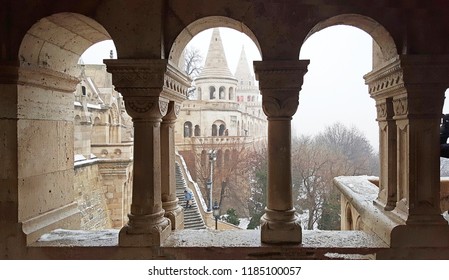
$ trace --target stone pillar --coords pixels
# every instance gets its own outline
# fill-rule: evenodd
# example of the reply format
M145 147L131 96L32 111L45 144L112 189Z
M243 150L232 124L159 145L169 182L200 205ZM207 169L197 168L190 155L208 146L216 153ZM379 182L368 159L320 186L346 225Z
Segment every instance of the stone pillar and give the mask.
M403 94L405 90L402 84L402 72L398 56L382 67L371 72L364 76L366 83L369 87L369 92L372 98L376 101L377 119L379 126L379 140L380 164L379 193L375 203L385 210L389 211L394 209L396 205L397 195L397 153L396 148L397 144L396 137L396 123L393 118L394 114L393 105L393 96Z
M178 204L178 199L176 195L175 161L175 152L174 129L175 123L180 110L181 105L178 102L170 101L167 113L162 122L161 127L161 157L162 179L162 205L165 211L165 217L170 218L172 230L184 228L184 217L182 208Z
M169 100L161 96L164 85L164 78L167 66L167 60L120 59L116 60L105 60L108 71L112 73L113 84L123 96L128 114L132 117L134 128L134 156L132 201L128 224L121 229L118 242L122 246L158 246L167 238L171 231L170 220L164 217L161 198L161 161L160 138L160 127L162 118L167 112Z
M268 243L301 243L302 237L301 222L293 206L291 166L291 120L297 109L300 90L303 82L303 76L307 71L308 60L293 61L264 61L254 62L254 66L256 75L262 95L262 103L263 109L268 118L268 198L266 211L261 220L261 241Z
M394 117L397 127L397 197L396 210L398 215L403 217L407 225L448 225L442 217L439 203L440 197L439 155L440 151L439 136L439 128L445 92L449 84L448 80L449 72L449 57L409 56L403 55L399 57L403 74L403 82L406 92L393 97Z

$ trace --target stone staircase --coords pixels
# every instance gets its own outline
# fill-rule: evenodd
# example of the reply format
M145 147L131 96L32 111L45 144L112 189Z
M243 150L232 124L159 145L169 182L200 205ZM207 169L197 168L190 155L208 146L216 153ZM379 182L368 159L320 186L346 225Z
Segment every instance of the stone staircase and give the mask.
M185 209L184 191L187 187L180 165L176 162L175 170L176 178L176 194L179 200L179 205L184 208L184 224L184 229L205 229L206 227L203 219L199 211L195 196L193 196L192 203L192 207Z

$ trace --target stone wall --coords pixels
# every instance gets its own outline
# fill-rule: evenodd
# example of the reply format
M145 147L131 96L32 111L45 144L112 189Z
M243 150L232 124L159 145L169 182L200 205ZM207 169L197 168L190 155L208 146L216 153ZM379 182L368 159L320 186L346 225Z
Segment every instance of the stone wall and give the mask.
M132 196L132 164L131 160L108 160L100 162L99 167L99 174L101 174L101 180L104 191L108 214L111 221L111 228L120 228L124 226L128 220L127 215L130 211L130 208Z
M74 184L74 188L79 209L82 214L81 223L81 229L86 230L96 230L100 229L111 228L111 220L107 208L105 192L106 192L105 187L103 187L101 178L99 175L99 168L98 164L94 163L92 164L81 165L75 167Z

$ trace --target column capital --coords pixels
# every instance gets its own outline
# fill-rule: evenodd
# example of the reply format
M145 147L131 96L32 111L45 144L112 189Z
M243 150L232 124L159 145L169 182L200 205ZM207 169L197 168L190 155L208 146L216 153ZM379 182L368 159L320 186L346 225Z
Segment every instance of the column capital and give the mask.
M167 99L174 100L181 102L187 98L187 91L191 81L190 78L167 60L163 59L107 59L103 61L107 66L107 71L112 74L112 80L115 87L124 97L151 96L162 96Z
M163 121L166 123L175 123L179 115L181 107L181 104L178 102L174 101L170 101L168 105L167 112L165 116L163 117Z
M124 97L125 106L127 113L132 117L133 121L140 120L149 120L160 119L167 114L169 104L169 100L165 98L161 97L150 96L150 97Z
M254 66L256 78L259 82L259 87L263 97L262 106L265 113L268 117L275 118L291 118L296 112L298 105L299 95L303 82L303 78L307 71L307 67L310 61L308 60L295 60L293 61L255 61Z

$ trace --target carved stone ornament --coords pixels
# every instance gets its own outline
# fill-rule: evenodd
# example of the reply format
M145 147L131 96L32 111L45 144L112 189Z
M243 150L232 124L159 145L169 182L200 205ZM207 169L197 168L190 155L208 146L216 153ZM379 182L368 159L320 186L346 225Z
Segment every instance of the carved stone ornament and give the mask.
M125 96L126 95L130 96L127 89L139 88L148 89L152 88L162 90L164 83L164 78L167 67L167 60L157 60L135 59L109 59L104 61L107 66L107 71L112 74L113 83L117 90Z
M393 100L393 105L395 116L399 116L406 115L408 112L408 105L407 98L405 97L402 98Z
M298 107L299 92L291 96L284 96L280 95L279 97L267 96L263 96L263 100L262 104L263 110L268 117L292 117L295 113Z
M125 103L125 107L129 115L133 118L146 118L150 119L154 118L158 119L162 117L167 113L168 105L168 100L164 99L165 98L153 97L128 98L124 98Z
M385 103L381 103L376 105L377 114L377 118L380 119L385 119L387 116L387 104Z
M365 82L368 86L370 95L376 99L377 96L390 96L394 94L399 91L403 91L404 87L403 75L403 71L400 65L400 61L397 57L388 64L367 74L364 76Z
M125 104L132 110L137 113L145 113L150 111L154 104L154 101L148 100L137 99L133 99L131 100L125 100Z

